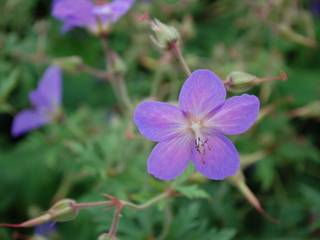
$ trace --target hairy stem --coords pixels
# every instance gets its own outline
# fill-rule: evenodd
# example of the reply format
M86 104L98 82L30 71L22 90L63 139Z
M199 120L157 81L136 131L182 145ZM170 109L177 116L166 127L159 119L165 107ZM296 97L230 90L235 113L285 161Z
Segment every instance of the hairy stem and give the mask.
M102 35L101 38L103 48L105 57L106 65L106 69L110 74L110 83L114 91L119 102L120 106L126 110L126 111L123 112L128 112L130 115L132 111L132 103L128 94L127 87L123 78L123 75L119 73L116 73L113 68L115 60L116 54L112 49L110 49L108 42L108 36L106 35Z
M183 56L180 46L178 42L175 42L171 44L170 49L173 53L176 58L177 58L181 65L183 69L188 76L191 75L191 71L184 57Z
M133 202L122 201L123 205L137 210L141 210L149 207L170 196L171 196L171 192L169 191L167 191L151 199L145 203L140 205L132 203Z
M157 93L159 89L163 76L166 71L166 67L168 63L169 63L171 59L171 55L169 51L165 51L161 57L159 66L156 69L156 71L154 77L150 95L153 97L157 97Z
M111 239L116 239L116 235L120 219L121 213L123 206L124 205L121 204L117 205L115 210L112 222L112 225L111 226L108 234Z
M79 203L75 204L75 207L80 209L81 208L99 207L102 206L111 206L113 205L112 201L99 201L95 202L91 202Z

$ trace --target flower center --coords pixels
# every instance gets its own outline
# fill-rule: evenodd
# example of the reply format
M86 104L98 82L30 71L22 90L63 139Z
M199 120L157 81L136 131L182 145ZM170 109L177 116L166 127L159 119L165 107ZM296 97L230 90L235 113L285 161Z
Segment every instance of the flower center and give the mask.
M195 138L195 147L198 153L204 156L206 152L206 150L211 150L210 146L208 144L208 139L206 138L205 137L202 132L203 128L202 123L199 121L192 121L189 126ZM204 157L202 157L201 160L203 164L205 164Z

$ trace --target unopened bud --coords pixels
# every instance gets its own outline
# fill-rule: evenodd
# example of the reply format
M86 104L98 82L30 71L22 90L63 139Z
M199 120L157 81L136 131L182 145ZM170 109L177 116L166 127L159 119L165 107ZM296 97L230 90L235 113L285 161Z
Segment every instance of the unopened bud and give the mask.
M285 24L281 24L278 28L279 33L285 38L293 42L309 47L313 48L317 47L317 44L314 38L313 37L305 36L301 34L294 31L290 25Z
M53 64L60 66L63 70L72 72L77 71L79 67L83 64L83 61L81 57L77 56L71 56L67 57L57 58L53 60Z
M293 117L310 118L320 118L320 101L315 101L313 102L312 102L303 107L294 110L289 114Z
M74 200L68 199L63 199L54 205L44 214L38 217L29 220L19 224L0 224L0 227L24 228L32 227L37 226L50 222L63 222L73 220L77 216L79 211Z
M238 93L244 92L252 88L255 84L254 80L258 78L257 77L248 73L239 71L233 71L228 75L226 80L226 84L228 88L231 92Z
M179 40L180 37L178 32L174 27L167 25L166 25L158 20L159 19L154 19L156 20L151 21L151 28L154 33L155 34L151 36L151 40L152 40L154 44L163 49L167 49L168 48L174 43Z
M233 71L228 75L226 80L224 83L227 89L232 92L239 93L244 92L248 90L256 85L262 84L267 82L278 81L284 81L288 79L288 77L287 73L282 71L278 76L260 78L251 74L245 72L237 71Z
M74 200L70 199L64 199L58 202L49 209L48 212L51 216L51 220L57 222L61 222L70 221L76 218L79 212L77 208L75 207L76 203Z
M239 170L236 175L233 176L229 178L230 183L233 185L238 188L238 189L244 196L251 205L263 216L269 220L274 223L277 223L278 221L269 215L262 207L259 201L255 195L247 185L245 181L245 177L242 171L243 170Z

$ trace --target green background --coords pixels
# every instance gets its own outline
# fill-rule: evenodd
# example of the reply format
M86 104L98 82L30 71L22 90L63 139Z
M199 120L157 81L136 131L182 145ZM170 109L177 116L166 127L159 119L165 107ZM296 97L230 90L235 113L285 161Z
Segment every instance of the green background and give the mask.
M319 239L320 235L320 139L320 67L320 53L318 47L309 45L320 37L320 17L311 1L239 1L225 0L137 1L129 13L113 26L109 39L111 48L118 53L126 67L125 78L132 101L136 104L148 97L157 76L161 71L160 85L156 88L159 100L176 101L179 90L186 77L178 63L174 59L168 66L159 63L162 51L152 44L149 37L152 33L148 24L139 17L145 13L177 28L181 35L184 56L192 69L207 68L213 70L224 80L231 71L244 71L260 77L276 76L282 71L286 71L289 77L287 81L277 81L252 88L247 92L259 96L263 109L272 108L270 112L246 134L233 139L243 159L260 152L259 160L245 170L246 182L269 214L281 222L275 225L256 212L238 190L227 181L220 182L205 180L194 174L192 167L174 183L159 182L148 175L146 169L146 161L153 144L139 136L130 140L126 136L127 131L133 128L131 118L121 115L114 93L109 85L93 76L73 70L64 72L63 93L63 107L67 117L63 123L49 125L19 138L12 138L10 134L11 125L15 113L30 106L27 93L35 88L47 65L43 56L53 59L66 56L80 56L86 64L102 69L105 65L100 40L83 29L76 29L67 33L61 33L61 23L50 17L50 1L32 0L0 0L0 218L0 222L20 222L39 215L51 206L56 199L71 198L79 202L103 200L101 194L105 193L141 204L161 192L168 186L177 184L180 195L169 199L142 211L124 209L121 217L118 238L123 239L289 239ZM56 233L49 239L96 239L99 234L108 230L113 214L111 209L104 211L95 208L82 211L74 221L58 224ZM26 238L33 236L34 229L0 229L0 239L15 239L18 233ZM304 106L308 114L293 117L291 112Z

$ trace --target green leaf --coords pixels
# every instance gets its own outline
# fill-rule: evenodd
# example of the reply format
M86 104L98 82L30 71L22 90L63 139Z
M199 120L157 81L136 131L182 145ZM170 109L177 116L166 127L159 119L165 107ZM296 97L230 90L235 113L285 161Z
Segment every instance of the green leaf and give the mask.
M9 113L13 111L13 110L12 106L8 105L10 104L2 103L0 100L0 113Z
M14 90L18 83L20 72L18 69L14 69L8 77L8 78L3 81L0 86L0 102L2 102L6 101L6 100L12 91Z
M199 186L195 185L190 185L188 186L180 186L176 188L176 190L185 196L190 199L209 198L209 194L205 191L204 190L199 188Z

